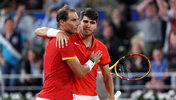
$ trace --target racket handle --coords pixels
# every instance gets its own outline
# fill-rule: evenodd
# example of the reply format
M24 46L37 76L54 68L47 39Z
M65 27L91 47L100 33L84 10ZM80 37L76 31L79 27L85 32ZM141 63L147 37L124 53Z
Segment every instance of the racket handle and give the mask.
M115 95L114 96L115 100L116 100L120 97L121 93L121 91L116 91Z

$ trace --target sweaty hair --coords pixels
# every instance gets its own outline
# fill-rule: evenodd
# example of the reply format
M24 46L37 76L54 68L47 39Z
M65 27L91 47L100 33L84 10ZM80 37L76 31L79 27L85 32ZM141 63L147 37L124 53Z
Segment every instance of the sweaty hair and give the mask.
M58 28L60 24L59 22L60 20L67 21L68 17L68 12L76 12L76 10L72 8L67 5L65 5L57 11L56 22L57 20L57 24Z
M95 20L97 23L98 19L98 12L95 10L91 8L88 8L84 9L82 12L81 10L80 17L81 21L82 20L84 16L85 16L91 19L91 20Z

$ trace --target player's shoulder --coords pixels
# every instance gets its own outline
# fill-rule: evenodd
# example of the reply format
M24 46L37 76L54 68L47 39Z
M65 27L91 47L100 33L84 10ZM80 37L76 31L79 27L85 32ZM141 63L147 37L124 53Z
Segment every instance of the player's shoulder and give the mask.
M54 37L50 39L48 43L56 45L56 39L57 41L56 37ZM67 40L68 44L71 44L71 41L69 39ZM65 46L65 41L64 44Z
M56 38L54 36L52 39L51 37L48 43L49 44L51 45L52 44L56 43Z
M56 43L56 38L50 38L50 39L47 44L46 49L51 49L49 48L55 49L53 48L57 46L55 45Z
M99 47L103 48L107 48L104 43L103 44L100 40L96 39L95 38L96 45Z
M67 47L64 41L64 48L59 48L59 46L56 46L56 41L58 40L54 37L55 38L51 38L48 43L46 47L46 48L54 50L54 49L57 50L69 48L73 46L72 42L68 39L67 41L68 45Z

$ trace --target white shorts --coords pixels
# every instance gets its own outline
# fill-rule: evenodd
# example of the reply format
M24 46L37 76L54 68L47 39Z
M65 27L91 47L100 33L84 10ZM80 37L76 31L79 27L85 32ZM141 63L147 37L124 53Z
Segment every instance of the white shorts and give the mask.
M73 94L73 100L100 100L98 96L89 96L83 95Z
M37 97L36 100L51 100L49 99L43 98Z

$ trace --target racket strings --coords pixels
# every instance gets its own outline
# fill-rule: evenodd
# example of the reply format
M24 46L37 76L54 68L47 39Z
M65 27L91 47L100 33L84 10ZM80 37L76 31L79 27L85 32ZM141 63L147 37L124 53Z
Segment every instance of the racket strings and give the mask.
M119 61L118 69L119 67L119 71L118 71L120 76L127 78L128 77L132 78L133 76L131 73L130 69L128 68L127 67L127 66L124 60L123 59L120 63Z
M118 73L118 75L124 78L129 79L134 79L139 78L145 76L149 69L149 63L147 59L143 57L137 55L136 57L136 54L134 58L134 56L130 56L120 60L118 64L114 67L117 67L115 68L117 73Z

